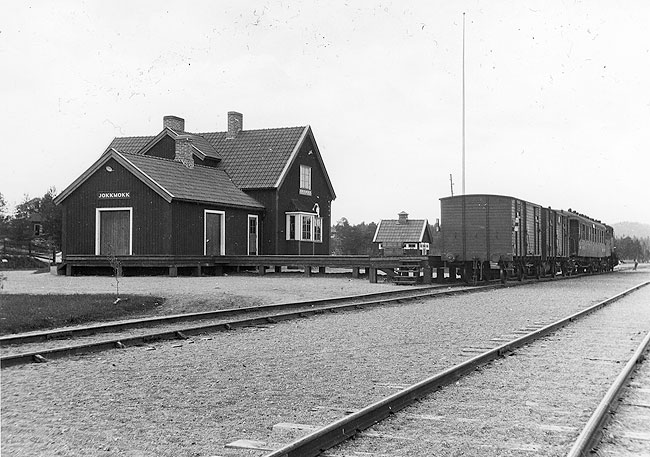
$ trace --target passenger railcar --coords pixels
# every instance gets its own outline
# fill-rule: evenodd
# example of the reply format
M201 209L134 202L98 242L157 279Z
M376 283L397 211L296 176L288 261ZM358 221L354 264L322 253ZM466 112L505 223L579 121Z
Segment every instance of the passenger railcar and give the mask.
M498 278L516 277L554 275L558 273L569 274L585 271L610 271L614 265L612 250L613 229L601 222L572 211L556 210L510 196L479 194L441 198L441 260L449 269L451 277L455 277L458 271L464 280L486 280Z

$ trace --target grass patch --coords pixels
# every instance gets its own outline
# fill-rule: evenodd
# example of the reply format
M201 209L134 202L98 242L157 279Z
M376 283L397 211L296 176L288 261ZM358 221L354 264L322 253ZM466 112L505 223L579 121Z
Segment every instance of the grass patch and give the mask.
M0 294L0 335L75 325L101 321L110 321L155 314L165 300L160 297L141 295L124 295L119 302L115 304L115 296L111 294L38 295L28 294Z

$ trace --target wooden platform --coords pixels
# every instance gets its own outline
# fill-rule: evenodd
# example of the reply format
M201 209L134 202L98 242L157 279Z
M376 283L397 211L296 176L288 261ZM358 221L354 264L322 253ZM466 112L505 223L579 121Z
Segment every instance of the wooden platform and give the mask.
M431 282L432 270L440 261L439 257L424 256L412 257L329 256L156 256L119 256L114 259L113 266L109 257L101 256L67 255L58 267L58 273L70 276L76 274L86 274L93 272L113 274L116 269L119 276L128 273L144 274L157 271L176 277L180 272L200 276L204 274L222 275L226 268L255 268L260 276L266 274L268 267L279 273L283 267L292 269L301 268L305 276L311 276L315 267L319 274L324 274L327 267L351 269L353 277L358 277L362 269L368 274L370 282L377 282L377 271L380 270L392 277L397 269L407 266L411 268L421 268L423 272L422 281L426 284Z

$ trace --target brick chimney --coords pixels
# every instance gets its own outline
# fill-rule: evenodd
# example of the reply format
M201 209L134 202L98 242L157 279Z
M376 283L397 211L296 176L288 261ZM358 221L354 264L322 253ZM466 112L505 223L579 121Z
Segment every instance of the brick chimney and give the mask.
M398 214L398 224L407 224L408 222L408 213L407 213L403 211Z
M239 132L243 130L243 114L234 111L230 111L228 114L228 130L226 138L228 139L232 139L236 138Z
M185 132L185 120L179 117L171 115L163 116L163 128L167 128L166 127L178 132Z
M182 163L186 167L191 169L194 168L194 163L192 145L192 138L188 135L179 135L175 141L175 156L174 160Z

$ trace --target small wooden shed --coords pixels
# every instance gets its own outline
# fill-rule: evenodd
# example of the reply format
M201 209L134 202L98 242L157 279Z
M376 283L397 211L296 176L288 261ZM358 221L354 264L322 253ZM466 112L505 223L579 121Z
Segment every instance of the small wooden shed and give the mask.
M430 255L433 247L434 234L434 230L429 224L427 219L408 219L408 213L403 211L398 214L398 219L382 219L378 225L373 240L379 250L380 256L411 256Z

